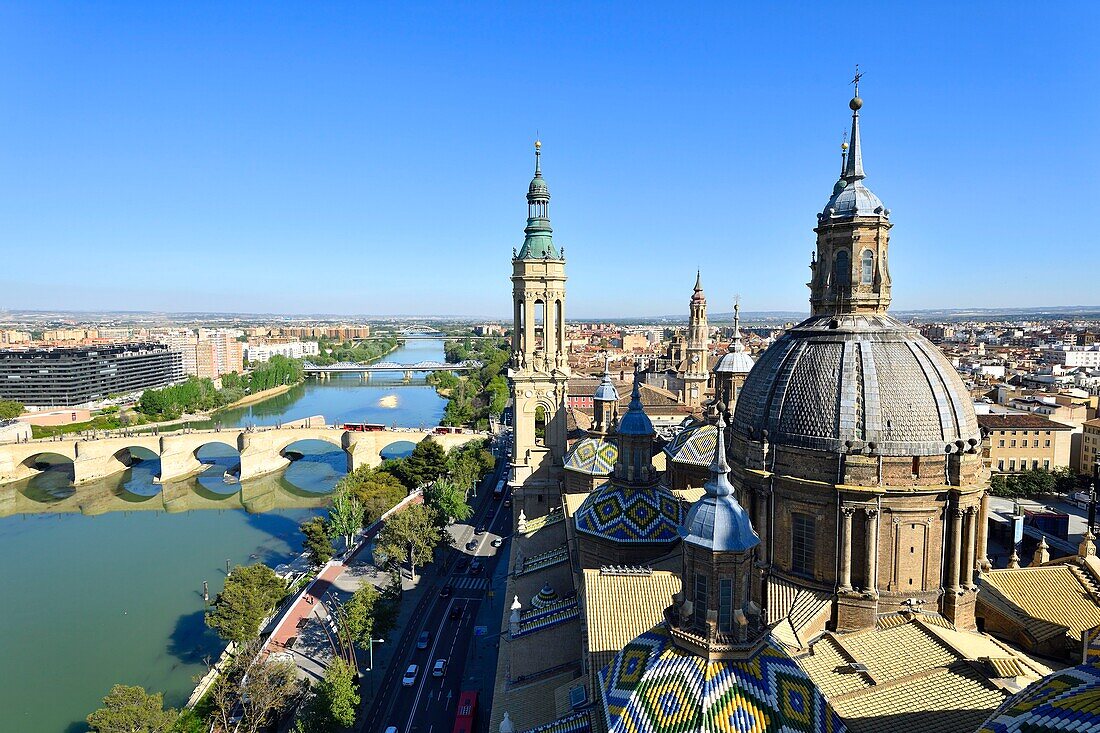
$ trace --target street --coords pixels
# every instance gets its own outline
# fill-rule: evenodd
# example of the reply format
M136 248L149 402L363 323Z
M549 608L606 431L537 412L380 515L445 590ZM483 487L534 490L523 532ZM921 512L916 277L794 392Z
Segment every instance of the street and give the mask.
M500 621L500 595L508 564L499 565L508 548L507 538L511 533L511 511L492 497L492 489L506 467L502 464L484 481L476 499L470 500L475 512L465 523L449 526L455 545L440 551L441 559L423 569L420 582L424 587L419 603L401 637L386 641L397 645L397 652L378 680L379 689L356 730L380 733L392 725L401 733L445 733L452 729L458 693L465 688L479 690L479 723L487 722L496 661L495 644ZM418 664L418 674L412 686L402 685L402 678L409 664ZM448 660L444 677L432 677L432 667L437 659ZM484 565L476 574L459 562L477 557ZM424 630L430 634L428 649L417 649L417 639ZM491 647L491 653L473 653L472 646ZM500 548L491 547L493 538L506 538ZM442 597L440 591L445 585L453 588L449 597ZM474 639L477 626L484 627L481 638ZM476 549L464 549L470 540L477 542ZM485 528L484 534L474 534L477 527ZM497 604L490 602L494 587Z

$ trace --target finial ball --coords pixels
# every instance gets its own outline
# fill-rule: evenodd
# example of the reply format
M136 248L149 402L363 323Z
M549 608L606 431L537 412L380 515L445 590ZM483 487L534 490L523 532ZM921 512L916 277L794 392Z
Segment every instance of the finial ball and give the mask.
M541 142L540 140L536 140L534 144L536 149L537 150L541 148Z
M847 142L843 142L841 146L842 151L844 151L848 150L848 146L849 147Z
M849 104L850 108L854 111L858 111L862 107L863 103L862 99L859 96L852 98Z

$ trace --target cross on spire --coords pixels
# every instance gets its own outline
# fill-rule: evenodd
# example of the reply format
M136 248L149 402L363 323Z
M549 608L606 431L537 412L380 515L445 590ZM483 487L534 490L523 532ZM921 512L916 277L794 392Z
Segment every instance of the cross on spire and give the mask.
M850 83L854 85L855 89L855 96L859 97L859 92L858 88L859 82L863 74L859 69L859 64L856 64L856 69L855 74L853 79Z

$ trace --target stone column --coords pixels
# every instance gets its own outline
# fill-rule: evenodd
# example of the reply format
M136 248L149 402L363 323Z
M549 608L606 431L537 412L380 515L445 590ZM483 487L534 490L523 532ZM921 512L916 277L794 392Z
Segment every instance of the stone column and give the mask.
M841 512L842 526L841 533L840 591L849 593L852 589L851 575L852 551L852 531L854 508L850 506L841 506Z
M970 507L966 509L966 525L967 529L963 555L961 585L964 590L975 588L973 581L976 561L975 560L977 520L977 507Z
M866 542L867 546L866 569L866 579L865 592L872 595L877 595L878 533L877 517L879 512L877 508L865 508L866 522Z
M757 513L755 528L760 538L761 557L759 561L770 564L769 541L769 528L768 521L769 517L770 491L769 487L762 486L755 489Z
M983 493L980 505L978 510L977 545L977 562L983 571L989 570L991 566L988 557L988 551L987 547L988 539L989 495L988 491Z
M960 580L961 549L962 541L962 530L961 526L964 510L956 507L949 510L951 519L948 538L951 544L948 571L948 591L955 594L961 593Z

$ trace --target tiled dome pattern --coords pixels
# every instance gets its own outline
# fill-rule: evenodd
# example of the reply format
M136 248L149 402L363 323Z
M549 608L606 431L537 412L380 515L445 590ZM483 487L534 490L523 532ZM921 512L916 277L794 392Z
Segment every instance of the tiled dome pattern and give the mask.
M637 488L610 483L598 489L588 496L577 511L575 527L579 532L620 542L675 542L679 537L678 529L683 519L683 509L679 501L663 486Z
M618 456L618 450L614 443L598 438L589 437L576 442L566 455L564 461L564 467L569 470L596 476L610 476Z
M678 463L704 467L709 467L714 458L716 427L711 424L697 424L682 430L663 450L670 461Z
M1100 668L1090 663L1054 673L1012 697L994 713L978 733L1042 733L1058 731L1064 733L1100 733Z

